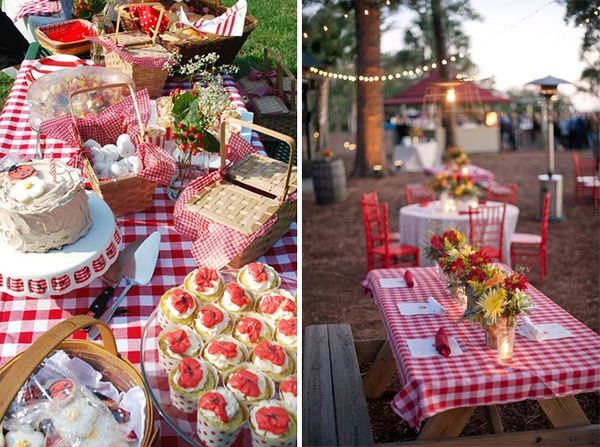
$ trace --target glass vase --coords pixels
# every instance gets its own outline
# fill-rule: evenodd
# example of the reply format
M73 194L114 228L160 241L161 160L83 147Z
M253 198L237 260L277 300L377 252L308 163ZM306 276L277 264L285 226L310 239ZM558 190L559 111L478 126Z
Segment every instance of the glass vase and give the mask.
M501 317L493 324L488 322L484 319L482 323L482 326L485 332L485 338L487 346L493 349L498 349L498 334L499 329L506 330L512 328L513 332L517 323L514 318L505 317Z
M114 25L109 17L102 13L93 15L91 20L93 29L97 37L99 37L105 34L114 33L115 29ZM92 42L90 52L91 58L96 65L104 65L104 51L103 46L95 42Z
M515 326L513 325L511 326L503 327L499 327L496 334L498 350L497 356L498 362L502 363L511 361L513 357L514 346L515 336Z

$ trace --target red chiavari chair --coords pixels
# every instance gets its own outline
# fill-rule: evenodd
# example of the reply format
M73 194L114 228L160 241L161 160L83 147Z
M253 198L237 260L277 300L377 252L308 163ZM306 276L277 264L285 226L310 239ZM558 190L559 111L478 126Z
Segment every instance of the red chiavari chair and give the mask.
M492 260L496 260L501 263L503 259L503 249L504 225L506 210L506 202L501 205L481 205L477 208L469 208L469 236L471 243L477 243Z

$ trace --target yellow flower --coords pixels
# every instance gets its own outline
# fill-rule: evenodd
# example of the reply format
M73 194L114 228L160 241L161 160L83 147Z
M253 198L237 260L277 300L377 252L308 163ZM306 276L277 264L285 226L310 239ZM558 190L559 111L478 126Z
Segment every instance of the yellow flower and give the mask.
M493 289L484 294L478 302L484 313L484 317L494 324L499 316L500 317L506 304L506 299L507 293L505 289Z
M465 187L463 186L465 185L460 185L456 187L454 191L454 195L457 197L461 196L464 192Z

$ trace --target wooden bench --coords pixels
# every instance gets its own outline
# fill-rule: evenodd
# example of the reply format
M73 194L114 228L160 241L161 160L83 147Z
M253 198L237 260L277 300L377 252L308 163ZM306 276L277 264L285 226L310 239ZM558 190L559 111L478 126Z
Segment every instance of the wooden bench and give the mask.
M372 446L374 442L355 349L351 329L347 324L309 325L304 332L303 401L303 446Z

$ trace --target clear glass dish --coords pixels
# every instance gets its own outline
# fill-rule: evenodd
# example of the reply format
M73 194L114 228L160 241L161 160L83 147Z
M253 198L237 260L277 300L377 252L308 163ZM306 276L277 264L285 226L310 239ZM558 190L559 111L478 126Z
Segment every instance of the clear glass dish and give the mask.
M185 414L173 406L170 401L168 378L167 374L161 367L159 363L158 336L162 330L158 323L157 316L158 306L150 316L143 331L141 346L141 369L143 378L154 405L161 416L173 429L177 434L192 446L203 447L196 433L196 414ZM238 438L232 446L236 447L251 447L251 438L246 422ZM296 279L280 273L281 281L280 288L287 290L295 294L297 287ZM225 282L236 280L237 270L230 270L221 273L224 277Z

